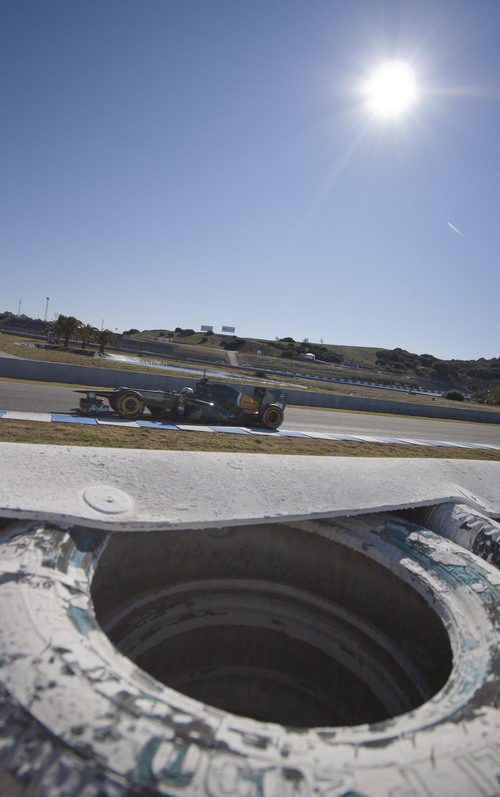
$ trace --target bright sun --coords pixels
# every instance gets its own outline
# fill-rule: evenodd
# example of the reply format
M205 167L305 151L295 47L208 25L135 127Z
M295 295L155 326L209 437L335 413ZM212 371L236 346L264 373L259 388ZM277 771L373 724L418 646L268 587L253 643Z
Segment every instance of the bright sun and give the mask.
M377 117L385 119L396 119L400 117L414 105L418 97L417 86L415 76L412 70L408 65L398 62L390 62L380 66L365 84L363 90L370 111Z

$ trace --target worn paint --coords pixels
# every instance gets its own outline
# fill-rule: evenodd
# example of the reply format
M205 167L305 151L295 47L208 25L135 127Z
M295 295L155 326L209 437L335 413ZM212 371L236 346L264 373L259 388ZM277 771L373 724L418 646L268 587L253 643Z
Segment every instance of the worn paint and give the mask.
M489 707L498 689L493 657L498 641L491 612L499 596L491 566L424 531L418 526L382 516L313 523L304 533L324 535L368 556L404 578L425 597L446 622L455 653L454 675L441 694L411 713L367 727L296 730L225 714L163 687L118 653L95 623L90 594L91 578L108 536L89 528L86 532L34 526L1 531L0 594L0 781L8 795L28 793L50 797L71 794L129 795L150 788L169 797L309 797L365 797L406 794L429 797L460 794L482 797L498 794L497 776L500 770L498 712ZM143 528L200 525L199 500L174 488L156 516L149 514ZM310 484L324 476L328 489L317 489L311 497L315 515L362 511L360 490L357 506L350 504L335 478L341 472L327 467L312 471ZM236 521L249 523L251 501L275 521L284 515L274 491L293 489L296 476L286 468L287 483L273 469L270 488L263 491L259 477L249 487L248 501ZM424 492L406 492L403 504L424 502L427 488L441 500L453 492L449 473L444 487L419 486ZM219 460L214 477L220 479L226 468L251 480L244 459ZM207 525L222 526L231 506L207 505ZM306 517L308 476L288 517ZM372 505L392 504L389 471L381 491L367 497ZM180 522L167 501L183 504L186 521ZM155 489L166 482L165 460L161 459ZM98 471L104 464L99 455L88 466ZM71 514L67 505L60 513L68 524ZM474 486L475 497L481 494L479 477ZM130 527L140 522L140 505ZM183 464L179 465L179 479L184 479ZM121 483L117 461L116 485ZM109 528L123 528L112 521ZM218 496L224 499L223 483Z
M80 633L86 635L91 631L94 626L92 619L88 611L77 606L69 605L68 608L69 615Z

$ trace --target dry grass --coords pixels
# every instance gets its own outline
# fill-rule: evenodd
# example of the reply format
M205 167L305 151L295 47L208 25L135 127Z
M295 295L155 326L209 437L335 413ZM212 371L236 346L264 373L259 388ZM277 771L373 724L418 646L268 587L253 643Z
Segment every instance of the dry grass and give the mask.
M170 370L167 372L159 367L136 364L130 364L99 357L89 357L75 353L70 350L64 351L53 349L35 348L17 345L17 342L30 343L40 343L41 341L28 338L23 338L12 335L7 335L0 333L0 357L2 351L20 358L40 361L57 362L67 364L85 366L93 368L106 368L118 370L128 370L159 374L160 370L164 375L177 376L187 376L181 371ZM129 352L122 352L126 355L135 356ZM180 363L172 363L172 369Z
M424 447L311 439L276 437L254 434L246 435L158 430L147 428L124 428L56 423L30 422L0 419L0 442L10 442L140 449L257 453L303 455L338 456L391 457L473 459L500 461L500 452L481 450Z

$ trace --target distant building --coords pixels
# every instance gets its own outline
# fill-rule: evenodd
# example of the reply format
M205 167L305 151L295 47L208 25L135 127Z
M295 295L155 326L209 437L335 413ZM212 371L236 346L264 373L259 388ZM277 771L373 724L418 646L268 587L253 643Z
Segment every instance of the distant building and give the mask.
M315 354L308 352L303 352L305 353L301 353L299 356L300 359L309 360L314 360L316 359Z

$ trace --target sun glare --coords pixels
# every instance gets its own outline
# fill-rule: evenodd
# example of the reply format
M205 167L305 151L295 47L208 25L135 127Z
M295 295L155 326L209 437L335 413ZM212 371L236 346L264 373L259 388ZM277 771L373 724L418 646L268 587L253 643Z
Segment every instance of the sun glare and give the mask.
M363 88L369 110L375 116L382 119L398 119L414 105L418 97L417 86L415 76L411 68L407 64L396 62L392 62L381 65L368 80Z

